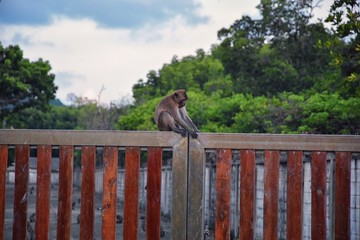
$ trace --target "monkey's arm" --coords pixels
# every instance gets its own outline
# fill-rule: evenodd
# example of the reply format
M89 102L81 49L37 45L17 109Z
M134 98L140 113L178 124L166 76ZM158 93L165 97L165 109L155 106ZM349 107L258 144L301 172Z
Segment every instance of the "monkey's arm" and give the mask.
M186 110L185 108L181 108L180 110L181 118L194 130L196 131L194 132L200 132L199 130L188 115Z
M182 127L187 130L192 137L193 138L197 138L198 136L198 134L192 129L188 126L186 122L182 120L180 116L177 116L174 118L177 123Z

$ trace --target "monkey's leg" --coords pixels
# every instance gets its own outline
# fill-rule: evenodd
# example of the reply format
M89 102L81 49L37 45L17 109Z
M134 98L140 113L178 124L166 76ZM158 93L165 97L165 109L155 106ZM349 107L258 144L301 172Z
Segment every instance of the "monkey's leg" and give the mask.
M160 131L169 131L171 130L175 132L179 133L184 137L186 137L187 133L187 131L186 130L179 127L178 126L175 121L173 117L168 113L166 112L162 112L159 117L158 122L158 127Z

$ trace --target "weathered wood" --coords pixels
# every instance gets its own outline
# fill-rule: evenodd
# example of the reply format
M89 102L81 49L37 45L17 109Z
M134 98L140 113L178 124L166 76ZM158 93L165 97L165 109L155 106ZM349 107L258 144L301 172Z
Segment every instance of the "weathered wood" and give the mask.
M240 167L241 165L240 174L240 240L244 240L253 239L254 235L254 215L255 193L255 150L240 150Z
M73 146L60 146L59 165L59 178L58 201L58 207L57 230L57 239L62 239L67 240L71 239L71 222L72 200L72 195L73 173L73 164L74 150Z
M160 215L161 211L160 207L161 201L161 183L162 161L162 148L158 147L149 147L148 150L148 160L147 165L148 163L147 184L147 203L146 207L147 211L146 222L146 238L150 240L153 239L160 239Z
M52 149L50 145L39 145L37 148L37 177L36 200L36 212L35 233L36 239L49 239L50 219L50 197L51 175L51 159Z
M311 239L326 239L326 156L326 152L313 152L311 155L311 179L312 183L311 194Z
M336 156L335 181L335 239L350 239L350 192L351 188L350 188L351 158L351 152L336 152Z
M172 222L171 220L172 228L171 227L172 234L172 239L182 240L186 240L187 226L187 164L187 139L183 138L178 144L174 146L173 151L172 168L173 172L172 179Z
M140 164L140 147L127 147L125 155L125 188L124 219L124 226L123 239L138 239L138 212L139 186Z
M278 239L278 216L279 182L279 176L280 156L279 151L273 151L265 150L264 169L264 213L263 236L265 240L274 239Z
M171 131L119 131L97 130L30 130L22 129L6 130L0 129L0 144L24 144L24 143L33 145L44 144L52 145L95 146L121 146L125 147L130 146L138 146L171 147L177 143L182 138L181 135Z
M358 152L360 148L360 136L351 135L353 136L336 135L298 134L294 135L290 134L253 134L211 133L199 133L199 139L203 148L208 149L230 148L234 149L275 150L288 150L317 151L343 151Z
M288 151L287 176L287 208L286 206L287 214L286 226L287 234L287 239L302 239L302 218L303 214L302 210L303 192L302 186L303 176L303 151Z
M26 239L27 233L27 216L28 208L27 204L28 200L28 195L29 169L30 148L29 145L16 145L15 152L15 177L14 200L14 209L13 232L13 239Z
M188 177L188 200L189 198L188 207L188 230L187 228L188 239L197 240L204 240L204 186L205 164L205 151L201 146L198 140L194 139L190 139L189 149L188 170L189 168Z
M84 131L64 130L28 130L20 129L12 130L2 129L0 132L0 144L26 144L73 145L119 146L143 146L166 147L171 147L177 144L183 138L178 134L173 132L157 131L152 132L142 131L98 131L88 130ZM343 151L358 152L360 148L360 136L353 135L349 136L339 135L329 135L305 134L301 135L283 134L249 134L199 133L199 141L205 149L210 148L214 149L219 148L244 149L250 149L261 150L265 149L272 150L291 150L314 151Z
M80 239L94 239L94 211L95 189L95 161L96 151L95 146L83 146L81 155L82 171L81 194L81 200L80 223Z
M231 168L231 149L217 149L216 154L217 152L216 177L216 207L215 232L215 236L217 240L230 239L230 200Z
M102 211L102 239L107 240L111 240L116 238L116 209L117 183L118 161L118 151L117 147L105 147L103 155L104 155L103 174L103 188Z
M4 239L4 226L5 214L5 210L6 184L6 174L8 158L8 149L7 145L0 145L0 239Z

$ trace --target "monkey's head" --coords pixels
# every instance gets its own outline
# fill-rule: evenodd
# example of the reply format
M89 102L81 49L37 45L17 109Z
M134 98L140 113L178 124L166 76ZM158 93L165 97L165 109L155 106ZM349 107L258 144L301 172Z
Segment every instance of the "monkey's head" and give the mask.
M181 89L180 90L176 90L174 94L173 93L173 98L176 103L178 103L179 108L181 108L185 106L186 104L186 102L188 98L185 90Z

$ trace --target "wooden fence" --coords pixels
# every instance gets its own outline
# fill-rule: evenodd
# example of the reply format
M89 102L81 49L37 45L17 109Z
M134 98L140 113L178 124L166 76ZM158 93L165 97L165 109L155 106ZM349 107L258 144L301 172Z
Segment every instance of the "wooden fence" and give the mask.
M258 149L264 152L263 239L278 239L278 216L280 151L287 153L287 178L286 239L302 239L303 207L303 160L305 152L311 155L311 239L326 239L327 220L326 204L326 157L328 152L335 152L334 203L332 207L334 214L334 238L339 239L351 239L350 214L350 184L351 176L350 161L360 150L360 136L310 135L225 134L199 134L199 140L183 138L173 132L130 132L108 131L62 131L40 130L0 130L0 240L4 234L5 200L5 180L9 148L15 146L15 170L13 239L25 239L27 231L27 201L30 146L36 146L38 160L37 165L36 212L35 233L37 239L49 239L50 212L49 208L51 149L57 146L60 150L59 179L59 196L57 212L57 239L71 239L72 183L74 148L81 147L82 180L81 197L80 239L94 239L95 156L97 147L102 147L104 162L102 205L102 239L114 239L116 235L116 201L118 158L118 148L125 149L125 177L123 239L138 239L138 194L140 163L140 149L147 150L147 194L146 233L147 239L160 239L160 201L162 154L164 149L172 149L172 198L171 235L172 239L204 239L204 229L205 156L208 151L215 151L216 173L216 202L215 239L230 239L230 202L232 150L239 150L240 158L240 214L239 227L240 239L254 239L256 178L255 169L255 156Z

